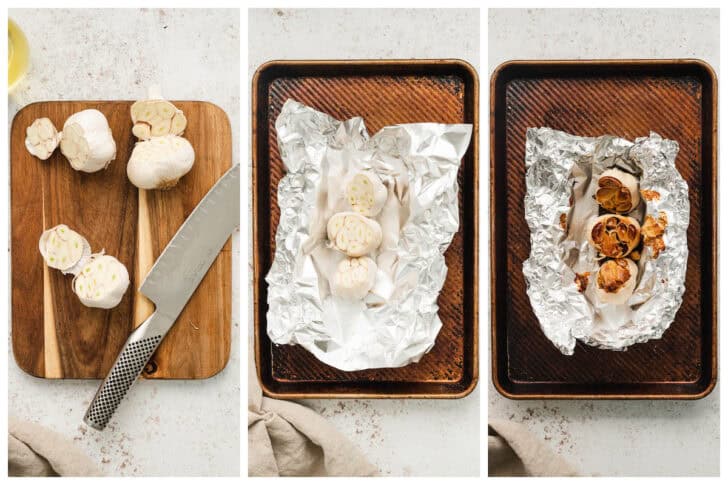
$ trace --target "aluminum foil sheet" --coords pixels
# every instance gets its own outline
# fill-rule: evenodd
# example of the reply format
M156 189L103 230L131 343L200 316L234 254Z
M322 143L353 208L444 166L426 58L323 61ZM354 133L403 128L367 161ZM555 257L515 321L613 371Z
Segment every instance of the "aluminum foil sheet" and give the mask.
M677 142L665 139L654 133L633 142L612 136L593 138L580 137L547 128L530 128L527 132L525 161L527 169L526 178L525 215L531 234L531 252L523 267L529 298L544 334L564 354L573 355L576 339L601 349L624 350L632 344L660 338L672 322L682 301L688 254L687 231L689 220L689 201L687 184L674 166L679 147ZM593 248L589 245L585 233L588 219L598 214L599 208L593 197L597 178L604 170L615 166L637 175L641 191L659 195L645 200L631 215L642 224L644 217L665 215L668 220L663 238L666 248L655 257L650 248L643 248L638 262L637 285L630 299L624 305L606 304L599 301L593 291L595 276L591 277L586 291L581 292L575 281L577 273L596 275L599 265Z
M281 214L277 231L274 261L266 279L268 286L267 332L274 344L299 344L325 363L344 371L403 366L417 361L432 348L442 324L438 316L437 298L445 280L447 269L443 255L459 225L457 172L471 137L472 125L449 125L430 123L407 124L385 127L370 138L362 117L339 121L289 98L276 122L278 145L287 172L278 185L278 202ZM339 211L343 180L354 170L372 170L380 177L388 192L383 210L376 218L383 230L383 244L371 255L378 267L375 286L363 300L348 300L332 295L329 287L330 273L342 255L328 245L326 239L326 220Z

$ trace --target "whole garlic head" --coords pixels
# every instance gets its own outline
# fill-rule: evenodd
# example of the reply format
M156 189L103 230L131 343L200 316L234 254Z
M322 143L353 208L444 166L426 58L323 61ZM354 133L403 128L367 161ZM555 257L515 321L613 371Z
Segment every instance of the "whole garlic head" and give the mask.
M640 241L640 225L633 217L611 214L607 214L596 218L586 225L588 241L601 255L611 258L623 258L630 254Z
M350 300L359 300L363 299L375 284L377 268L376 264L370 257L362 257L358 258L346 258L339 262L336 273L334 275L331 287L332 294Z
M39 250L47 265L52 268L60 270L65 274L71 273L75 274L80 270L80 266L87 260L91 253L90 246L85 238L65 225L61 224L54 227L43 232L39 241Z
M602 303L615 304L623 304L627 302L634 291L636 283L638 268L634 261L624 258L608 260L601 265L598 272L596 282L596 293L597 297Z
M106 117L100 111L93 109L87 109L74 114L67 119L64 125L60 145L62 154L69 160L72 167L76 170L90 173L105 169L116 156L116 145Z
M384 185L376 174L364 171L360 171L355 173L349 180L346 186L345 192L345 196L351 207L354 211L368 217L374 217L380 213L387 199L387 191Z
M346 254L351 257L359 257L369 253L376 249L381 245L382 239L382 231L380 225L374 220L365 217L355 212L341 212L332 216L327 223L327 235L333 247Z
M56 149L61 140L61 136L49 118L44 117L35 120L26 130L26 134L25 145L27 150L34 156L42 160L47 160Z
M162 99L149 99L137 101L131 106L131 116L133 124L132 133L141 140L147 140L153 137L169 135L181 135L184 131L187 124L187 120L183 112L170 102Z
M98 253L91 256L72 281L73 290L80 300L82 304L88 307L108 309L117 306L120 302L130 283L130 279L126 268L118 259L102 253Z
M630 212L636 208L640 201L640 196L638 182L635 176L616 168L611 168L603 172L598 179L598 188L595 194L595 198L598 204L603 208L608 211L620 214L625 214Z
M184 138L172 135L154 137L148 140L136 143L127 166L127 175L131 182L140 189L164 189L174 187L180 178L190 171L194 163L195 155L191 144Z

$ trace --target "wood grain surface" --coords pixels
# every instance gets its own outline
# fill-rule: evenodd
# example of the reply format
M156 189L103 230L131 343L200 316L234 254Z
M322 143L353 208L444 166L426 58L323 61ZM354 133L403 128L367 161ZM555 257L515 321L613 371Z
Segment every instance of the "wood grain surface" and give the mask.
M131 133L130 101L55 101L30 104L18 112L13 121L10 140L11 184L12 346L17 365L31 375L48 378L104 378L129 334L154 308L137 290L153 262L200 200L232 163L232 137L227 115L218 107L207 102L173 101L187 115L188 127L184 135L195 148L196 160L192 170L173 188L167 191L140 191L129 182L126 175L126 164L136 140ZM224 368L229 357L231 326L231 244L229 240L144 371L143 377L166 379L193 379L210 377ZM38 240L43 231L58 224L66 224L88 240L94 252L103 251L118 258L129 270L131 283L121 303L111 310L87 308L80 303L71 288L72 276L47 268L38 250ZM58 149L46 162L33 157L24 148L25 131L35 118L48 117L60 131L67 117L79 110L96 108L107 116L117 147L116 158L106 170L91 174L74 171Z
M715 81L709 68L698 62L665 61L561 62L511 62L495 72L491 84L491 236L493 379L498 391L511 398L700 398L713 388L716 373L715 230L715 148ZM578 342L573 356L563 356L543 334L528 298L522 267L530 252L530 232L524 217L525 173L525 135L528 127L549 127L581 136L616 135L631 140L655 132L680 144L676 167L688 184L690 204L689 254L683 301L675 319L662 338L634 345L622 353L594 348Z
M478 373L477 306L477 231L478 98L477 75L470 65L457 61L282 61L266 64L258 70L253 85L254 231L254 289L256 352L259 379L266 395L289 398L322 397L463 397L475 387ZM322 363L302 347L291 345L273 346L266 335L267 286L263 278L270 268L275 250L275 238L280 212L277 201L277 187L285 171L278 148L274 123L284 103L289 97L341 120L357 116L363 117L369 133L373 134L385 126L402 123L429 122L474 124L473 137L458 174L460 227L445 255L448 273L437 304L443 325L432 350L417 363L398 368L345 372Z

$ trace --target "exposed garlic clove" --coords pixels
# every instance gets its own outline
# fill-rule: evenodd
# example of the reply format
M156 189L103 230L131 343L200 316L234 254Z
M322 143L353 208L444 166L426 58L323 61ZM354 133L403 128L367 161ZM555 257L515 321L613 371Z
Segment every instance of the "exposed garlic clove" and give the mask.
M117 306L128 288L130 281L127 269L119 260L111 256L101 253L92 255L73 280L72 285L73 290L79 298L82 304L88 307L108 309Z
M331 287L333 295L352 300L360 300L364 298L375 284L377 268L376 264L370 257L362 257L358 258L346 258L339 262Z
M345 191L345 196L349 204L354 211L368 217L374 217L380 213L387 199L387 190L377 175L369 172L362 171L354 174L348 182Z
M170 131L175 134L179 135L183 134L184 130L185 130L187 125L187 121L186 117L182 111L178 110L172 118L171 123Z
M169 135L162 137L154 137L148 140L136 143L127 166L127 175L131 182L140 189L166 189L175 186L180 178L190 171L194 163L195 156L194 151L188 140L178 136Z
M640 201L640 193L637 178L633 175L616 168L604 170L597 180L598 187L595 194L595 198L598 204L603 208L608 211L620 214L625 214L630 212L638 206Z
M39 241L39 249L42 256L48 266L52 268L60 270L65 274L72 273L76 273L80 270L80 266L87 260L91 253L90 245L87 240L64 224L61 224L43 232Z
M636 281L638 268L634 261L624 258L605 261L600 267L597 275L596 286L596 296L602 303L613 304L623 304L627 302L633 293L636 286Z
M336 214L330 218L327 224L327 234L329 239L334 247L351 257L359 257L369 253L376 249L381 245L382 239L382 233L380 225L376 221L367 218L355 212L342 212Z
M642 230L643 243L645 247L651 248L652 257L656 259L659 255L666 247L664 239L665 230L668 224L667 215L664 211L661 211L656 219L653 215L646 215Z
M667 214L662 210L656 219L653 215L648 215L645 217L645 221L642 227L642 232L645 239L650 238L654 238L662 236L664 234L667 223Z
M622 258L627 256L638 244L640 240L640 225L633 217L611 214L607 214L602 216L594 218L586 227L588 242L602 255L611 258Z
M151 125L145 122L138 122L133 125L132 129L132 133L136 138L144 140L151 138Z
M34 156L42 160L47 160L55 150L61 141L61 136L49 118L38 118L26 129L26 134L25 145L27 150Z
M160 99L148 99L138 101L133 104L131 108L131 114L132 122L136 125L142 123L149 125L149 132L143 129L133 130L133 134L143 141L153 137L171 135L181 135L185 130L187 123L186 118L181 110L174 106L171 102Z
M157 137L164 136L170 134L171 119L164 120L155 120L151 125L151 137Z
M92 173L106 168L116 156L116 145L106 117L99 110L89 109L74 114L65 121L60 145L61 151L75 170Z

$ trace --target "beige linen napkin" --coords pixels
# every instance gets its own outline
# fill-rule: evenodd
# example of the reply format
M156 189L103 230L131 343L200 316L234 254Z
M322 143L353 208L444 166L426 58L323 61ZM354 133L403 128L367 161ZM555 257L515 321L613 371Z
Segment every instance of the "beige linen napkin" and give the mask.
M488 476L494 477L501 476L578 476L577 472L565 461L557 455L541 440L532 434L525 425L503 420L490 420L488 434Z
M22 421L10 416L8 424L8 476L101 476L100 470L68 439L38 424Z
M248 439L248 476L373 476L378 474L377 469L347 440L321 416L309 409L296 403L263 397L255 370L255 363L250 363L249 368Z

